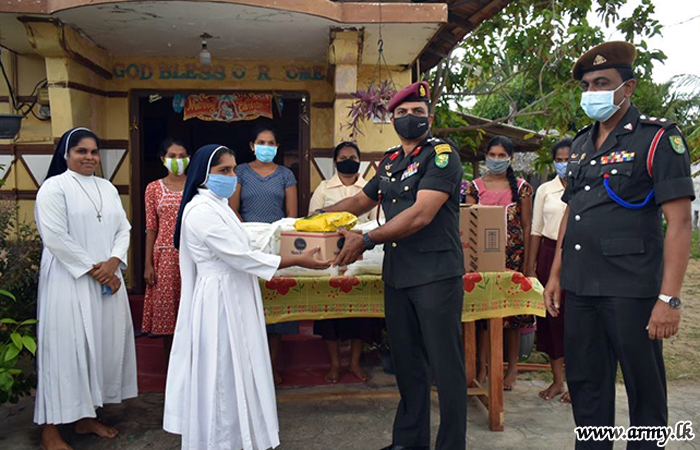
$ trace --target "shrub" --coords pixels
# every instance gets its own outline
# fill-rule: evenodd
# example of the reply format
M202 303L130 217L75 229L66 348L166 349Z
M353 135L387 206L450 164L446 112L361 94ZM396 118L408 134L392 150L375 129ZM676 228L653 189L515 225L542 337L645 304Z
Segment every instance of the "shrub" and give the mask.
M31 390L36 386L36 374L32 371L25 371L17 366L21 355L29 353L34 357L37 347L35 335L33 326L38 322L34 319L29 319L19 322L10 318L1 318L0 323L0 329L7 337L0 341L0 404L8 401L15 403L23 396L29 395ZM0 290L0 296L5 300L16 301L15 297L7 291Z
M35 325L39 268L42 249L41 241L37 232L31 225L24 223L16 224L17 212L17 205L8 201L0 201L0 404L8 401L15 402L22 396L28 395L36 385L36 376L32 369L25 370L21 368L24 356L30 357L34 355L36 348Z

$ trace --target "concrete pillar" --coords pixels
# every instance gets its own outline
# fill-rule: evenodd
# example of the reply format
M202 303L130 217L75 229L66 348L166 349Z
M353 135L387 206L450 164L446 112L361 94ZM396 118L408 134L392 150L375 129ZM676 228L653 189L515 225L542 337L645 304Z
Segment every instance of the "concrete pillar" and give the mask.
M330 61L334 66L334 87L335 91L334 112L334 145L342 141L350 139L351 130L347 128L349 109L354 100L353 95L357 90L358 68L360 62L361 46L363 31L354 29L338 30L333 32L329 51Z
M105 91L107 80L111 79L111 57L107 52L71 28L58 21L38 21L28 17L22 19L30 43L45 60L49 92L49 99L52 112L52 134L54 138L60 137L66 130L78 126L84 126L93 129L98 135L102 135L105 115L104 99L96 98L95 92Z

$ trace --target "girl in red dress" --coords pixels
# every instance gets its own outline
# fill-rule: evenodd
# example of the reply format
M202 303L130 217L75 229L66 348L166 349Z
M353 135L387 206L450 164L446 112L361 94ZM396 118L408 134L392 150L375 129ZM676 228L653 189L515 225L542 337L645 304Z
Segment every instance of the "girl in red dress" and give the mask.
M147 284L144 305L142 331L153 336L163 336L166 356L169 358L179 305L181 285L179 263L179 255L173 244L173 239L178 211L182 200L182 193L186 180L185 170L189 162L189 153L182 142L168 138L161 144L159 155L168 171L167 176L148 185L145 192L146 218L146 256L144 276Z
M496 136L487 144L486 163L489 173L471 182L466 189L466 204L497 205L506 207L507 236L506 251L506 269L523 273L527 273L527 266L532 216L532 200L533 188L524 180L516 177L511 165L514 152L514 145L510 139L504 136ZM533 326L535 322L534 315L519 315L505 318L504 323L504 336L507 346L508 370L504 379L504 390L512 390L516 384L520 342L520 329ZM477 356L479 363L477 378L479 382L484 383L486 375L486 356L489 350L484 323L476 322L479 330Z

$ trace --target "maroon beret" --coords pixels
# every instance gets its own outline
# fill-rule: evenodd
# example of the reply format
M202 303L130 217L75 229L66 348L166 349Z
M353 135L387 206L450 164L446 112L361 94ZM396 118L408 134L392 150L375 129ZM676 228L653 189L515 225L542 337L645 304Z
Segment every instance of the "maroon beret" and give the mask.
M636 56L636 48L632 44L622 41L609 41L592 48L579 58L575 64L572 73L574 80L581 80L585 73L613 68L626 69L631 69Z
M396 107L405 102L414 101L421 101L430 102L430 93L429 84L426 82L422 81L411 84L400 91L392 98L387 107L388 111L393 113Z

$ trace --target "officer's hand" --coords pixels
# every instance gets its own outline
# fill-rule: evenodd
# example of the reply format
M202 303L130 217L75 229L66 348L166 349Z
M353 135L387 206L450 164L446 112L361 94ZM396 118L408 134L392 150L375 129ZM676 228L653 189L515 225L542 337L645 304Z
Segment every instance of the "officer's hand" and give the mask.
M560 310L561 295L562 289L561 291L560 283L558 278L551 276L545 288L543 295L545 301L545 305L547 310L552 317L558 317Z
M680 309L673 309L666 303L658 299L652 311L647 328L650 340L660 340L674 336L678 332L680 323L681 315Z
M338 230L344 236L345 241L339 254L333 263L334 266L346 266L353 263L358 260L364 251L364 241L361 234L347 231L348 230Z

